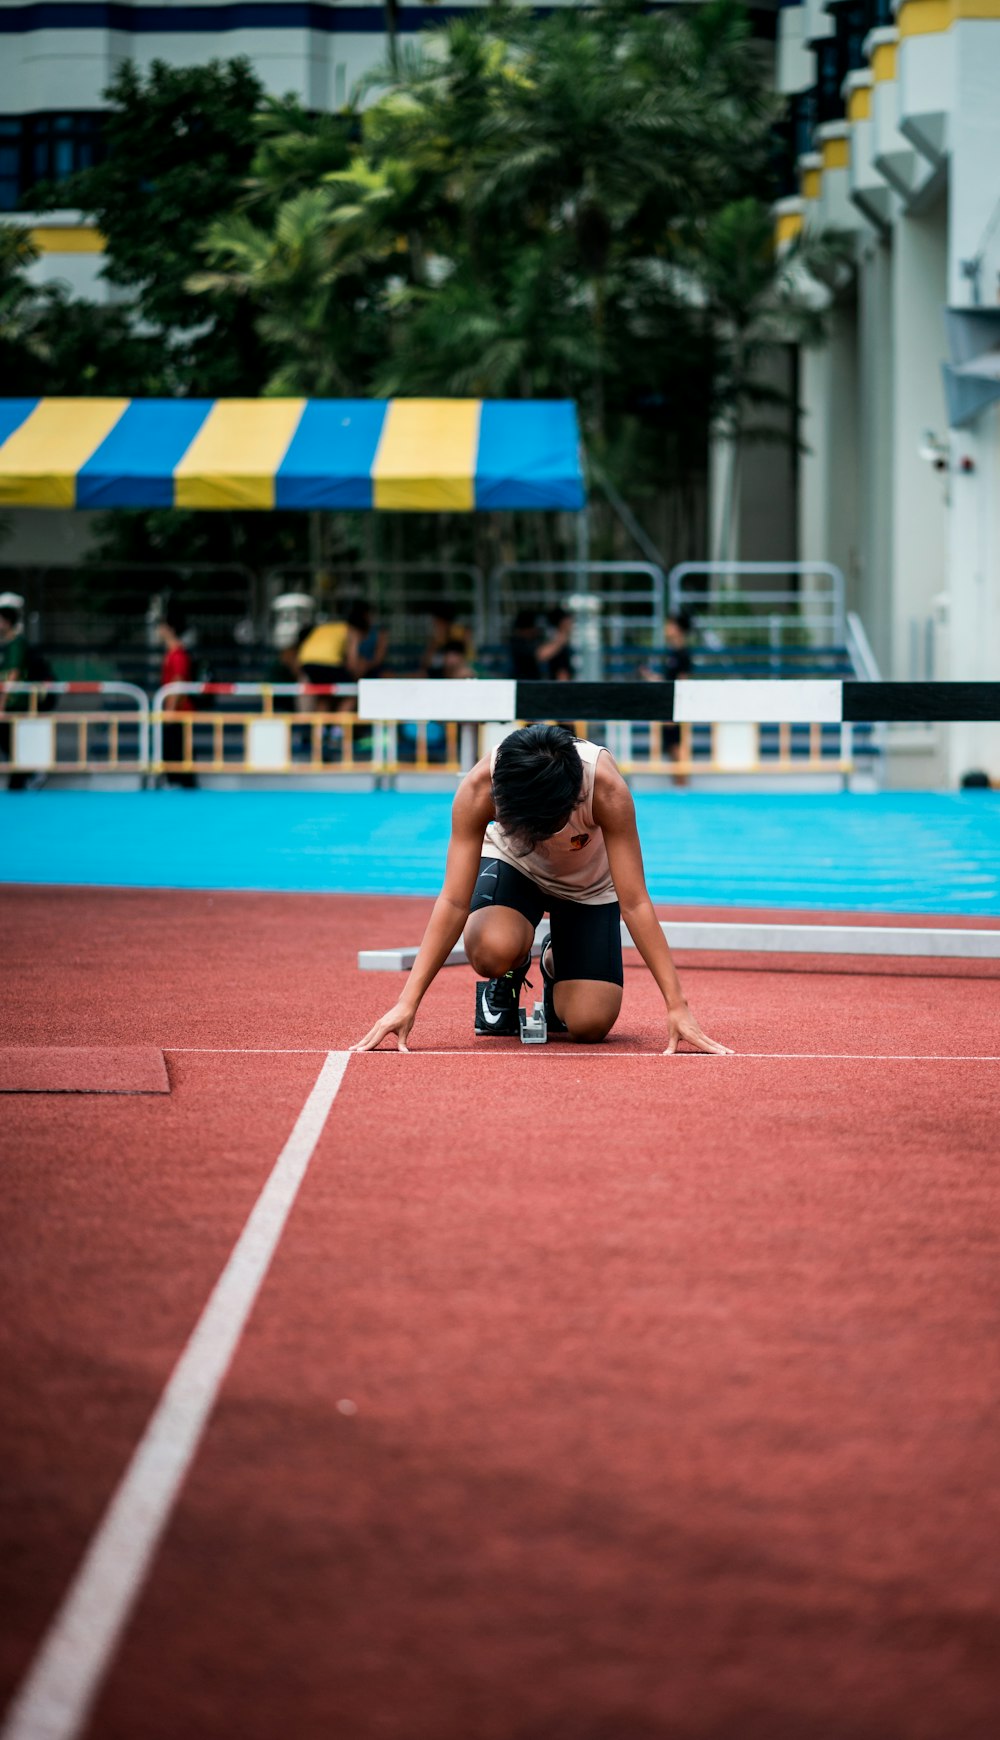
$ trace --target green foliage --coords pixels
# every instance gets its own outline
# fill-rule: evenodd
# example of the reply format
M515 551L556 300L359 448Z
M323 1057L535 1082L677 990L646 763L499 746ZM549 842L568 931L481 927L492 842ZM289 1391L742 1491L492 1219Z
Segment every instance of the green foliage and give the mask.
M155 61L146 76L129 62L119 70L106 93L110 108L105 133L107 153L103 163L45 191L39 204L75 206L93 217L107 241L103 276L125 295L128 304L160 346L158 386L162 392L218 394L254 391L267 374L262 347L245 309L239 302L211 310L186 288L198 244L207 226L239 198L258 142L254 119L263 90L247 61L237 60L200 67L174 68Z
M709 426L748 393L753 354L733 322L742 297L761 303L775 277L766 193L769 134L776 110L741 5L718 0L689 14L644 11L638 0L608 0L594 9L561 8L546 18L512 6L453 21L434 39L395 44L388 65L367 82L368 106L320 123L290 105L267 105L255 118L258 146L242 201L201 242L207 269L191 274L185 288L223 306L249 305L273 364L268 391L575 397L581 408L591 449L630 492L667 488L703 469ZM739 281L725 281L735 260Z
M50 196L91 212L107 238L106 276L125 301L93 311L56 294L23 298L24 265L0 263L0 345L14 343L29 378L72 390L216 394L567 396L578 401L590 453L632 504L683 498L689 517L703 482L711 426L760 433L778 399L755 384L762 345L802 335L801 264L776 266L771 241L768 163L776 100L738 0L646 13L639 0L609 0L540 14L498 5L415 41L390 36L389 60L340 115L310 115L295 98L266 98L246 63L119 72L112 86L107 160ZM143 519L117 534L122 549L195 547L195 521ZM235 517L226 533L212 530L212 556L245 555ZM262 527L256 557L272 538Z

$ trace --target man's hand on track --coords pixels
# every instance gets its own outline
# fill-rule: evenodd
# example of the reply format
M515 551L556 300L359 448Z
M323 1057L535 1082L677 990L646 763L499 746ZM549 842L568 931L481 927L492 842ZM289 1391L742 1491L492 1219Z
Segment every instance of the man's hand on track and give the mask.
M684 1005L668 1011L668 1020L670 1039L664 1055L676 1055L682 1040L697 1051L715 1055L734 1055L733 1050L713 1040L706 1035L688 1007Z
M379 1020L362 1039L351 1049L357 1052L369 1051L378 1047L387 1036L395 1032L397 1039L397 1047L399 1051L408 1052L409 1048L406 1042L413 1025L416 1012L406 1004L398 1003Z

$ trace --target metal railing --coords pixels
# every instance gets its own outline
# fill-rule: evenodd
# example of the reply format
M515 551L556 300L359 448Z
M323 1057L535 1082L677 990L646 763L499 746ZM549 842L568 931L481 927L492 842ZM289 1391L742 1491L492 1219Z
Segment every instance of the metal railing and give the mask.
M843 645L845 637L845 583L843 573L836 565L824 562L719 562L687 562L675 565L668 575L670 612L688 611L702 633L715 633L724 639L749 631L779 647L788 628L807 635L812 642ZM783 576L792 577L797 584L781 587L756 584Z
M146 694L134 685L117 681L86 683L52 681L35 683L23 682L0 684L0 748L12 774L88 773L145 775L148 768L150 707ZM67 709L59 705L66 697L76 704ZM78 703L85 696L94 704L82 708Z
M578 594L589 594L601 604L601 630L609 648L621 648L627 635L637 630L652 643L659 640L666 611L667 577L663 569L653 562L607 561L570 561L506 564L497 567L490 573L488 639L501 639L501 622L523 606L549 607L565 602L566 582Z
M142 691L129 683L12 683L0 686L0 753L12 774L132 774L140 777L368 775L391 781L399 775L460 774L468 770L488 747L489 726L451 721L361 720L352 709L357 685L234 684L170 684L158 690L151 705ZM722 775L834 775L846 779L867 756L865 728L848 725L731 723L670 725L658 721L572 721L575 732L606 743L626 776L643 775L679 780ZM172 699L187 704L178 711L167 705ZM79 706L85 696L94 706Z
M404 774L460 774L472 767L489 746L491 727L453 721L362 720L354 711L313 711L318 701L350 702L357 694L356 685L173 684L157 692L151 714L153 775L302 775L365 774L390 780ZM849 775L856 766L854 729L851 725L722 723L673 726L655 721L573 721L575 733L604 740L625 773L680 779L705 775ZM224 703L209 712L169 712L163 703L172 696ZM275 704L288 702L293 710L279 711Z

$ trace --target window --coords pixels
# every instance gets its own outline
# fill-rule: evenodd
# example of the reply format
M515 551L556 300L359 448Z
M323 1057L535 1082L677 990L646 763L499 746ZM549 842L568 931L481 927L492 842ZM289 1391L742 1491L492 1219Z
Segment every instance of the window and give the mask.
M29 204L31 191L40 182L61 182L78 171L91 167L101 159L103 145L103 116L102 112L87 111L64 113L40 113L18 116L0 116L0 211L12 212Z

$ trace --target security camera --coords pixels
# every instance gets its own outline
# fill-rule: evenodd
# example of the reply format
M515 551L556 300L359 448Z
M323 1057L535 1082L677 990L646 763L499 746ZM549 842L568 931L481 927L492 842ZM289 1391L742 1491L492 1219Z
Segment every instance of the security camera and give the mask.
M949 449L947 443L940 440L932 430L926 429L923 433L917 455L923 460L929 463L938 471L947 470L949 461Z

